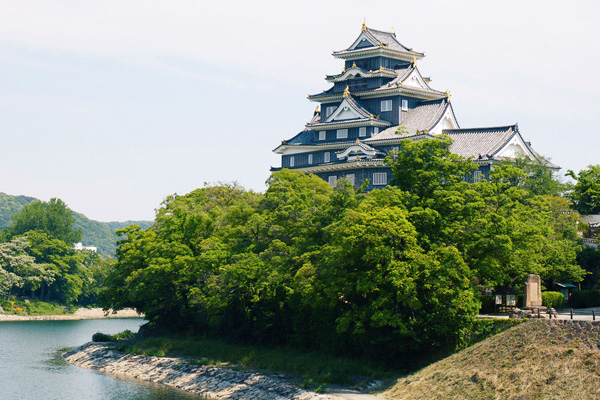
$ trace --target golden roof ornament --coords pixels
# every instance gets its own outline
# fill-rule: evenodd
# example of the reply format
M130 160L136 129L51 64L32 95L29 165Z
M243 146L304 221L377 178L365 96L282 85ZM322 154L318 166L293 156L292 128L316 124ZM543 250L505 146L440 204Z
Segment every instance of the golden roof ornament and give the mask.
M315 113L320 113L320 107L318 104L314 112Z
M392 26L391 28L391 32L395 37L396 32L394 26Z
M383 72L383 68L384 67L380 66L379 71L382 72Z
M369 118L369 119L373 120L374 119L374 115L371 114Z
M353 62L352 67L352 68L356 68L357 67L355 62Z
M343 98L348 98L348 97L350 93L349 88L347 85L343 93Z
M364 32L367 28L366 22L366 18L364 18L361 30L361 32Z
M451 96L449 90L447 90L446 93L446 97L448 102L451 102Z
M416 68L417 66L417 61L416 56L413 55L412 64L413 62L413 67Z
M355 143L359 144L360 142L358 138L357 138Z

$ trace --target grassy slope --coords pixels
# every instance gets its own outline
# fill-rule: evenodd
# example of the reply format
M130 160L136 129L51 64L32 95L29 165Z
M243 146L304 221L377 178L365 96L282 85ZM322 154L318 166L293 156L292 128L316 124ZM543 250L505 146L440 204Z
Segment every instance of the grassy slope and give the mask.
M488 339L399 380L396 385L384 394L385 398L406 400L417 399L559 399L572 398L585 399L600 398L600 323L531 321L520 325Z

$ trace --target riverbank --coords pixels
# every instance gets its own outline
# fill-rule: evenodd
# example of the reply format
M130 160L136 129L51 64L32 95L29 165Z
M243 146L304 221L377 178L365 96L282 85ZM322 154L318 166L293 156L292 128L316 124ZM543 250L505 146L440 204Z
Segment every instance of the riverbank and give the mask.
M54 320L82 320L93 319L116 318L143 318L143 316L132 309L126 309L118 311L114 313L111 312L105 316L105 312L100 308L94 308L90 309L84 308L80 308L74 314L48 315L29 315L25 316L21 315L4 314L0 314L0 322L5 321L31 321Z
M227 367L220 367L190 364L178 358L149 356L125 354L109 348L105 344L93 343L88 343L67 353L63 356L66 361L80 367L97 370L104 373L125 376L150 382L159 383L203 396L209 399L225 399L229 400L244 399L279 400L340 400L345 399L368 400L379 399L374 396L349 390L340 390L335 393L318 393L304 389L295 383L279 375L270 375L249 371L242 371Z

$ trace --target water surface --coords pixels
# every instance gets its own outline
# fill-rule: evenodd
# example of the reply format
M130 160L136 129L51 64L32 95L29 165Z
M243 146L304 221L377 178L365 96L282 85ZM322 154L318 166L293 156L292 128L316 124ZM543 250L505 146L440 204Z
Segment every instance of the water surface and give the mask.
M65 321L34 321L0 322L0 400L26 400L33 399L56 400L170 400L185 400L202 398L174 389L166 388L161 385L107 375L68 364L62 359L61 355L65 348L78 346L91 340L91 336L97 331L112 334L128 329L135 331L146 321L142 319L104 319L100 320Z

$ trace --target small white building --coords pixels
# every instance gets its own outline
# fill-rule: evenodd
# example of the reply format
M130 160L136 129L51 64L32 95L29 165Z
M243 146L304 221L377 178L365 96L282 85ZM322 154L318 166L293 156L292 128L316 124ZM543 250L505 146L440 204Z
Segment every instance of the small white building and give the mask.
M79 251L86 250L94 252L97 252L97 247L95 246L82 246L84 245L80 242L74 245L74 249Z

